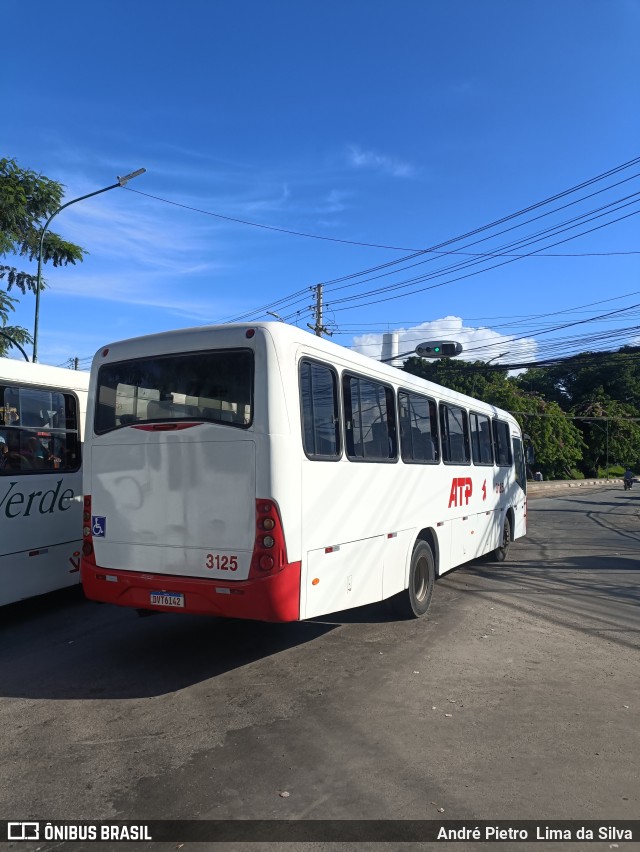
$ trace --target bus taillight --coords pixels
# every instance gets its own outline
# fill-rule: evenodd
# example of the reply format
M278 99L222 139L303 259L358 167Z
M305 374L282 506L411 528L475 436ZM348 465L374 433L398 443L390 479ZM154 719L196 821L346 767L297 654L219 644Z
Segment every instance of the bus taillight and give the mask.
M256 527L254 547L250 570L250 576L257 577L271 571L279 571L287 564L286 549L282 525L278 508L273 500L256 500Z
M92 521L91 510L91 496L84 496L83 503L83 536L82 553L83 557L94 561L94 550L92 540L91 519Z

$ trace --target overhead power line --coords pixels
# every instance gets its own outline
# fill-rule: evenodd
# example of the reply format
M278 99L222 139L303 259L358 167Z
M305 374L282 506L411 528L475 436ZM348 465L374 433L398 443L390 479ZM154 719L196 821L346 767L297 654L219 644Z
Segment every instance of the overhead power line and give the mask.
M363 279L364 275L387 270L380 278L412 267L399 265L416 258L423 257L416 265L431 262L441 256L440 250L480 233L489 231L497 226L569 195L640 162L640 158L636 158L591 179L489 224L413 254L353 273L330 279L325 279L323 283L330 291L338 283L350 281L346 286L357 286L373 279ZM410 284L433 278L442 277L445 273L477 264L482 258L507 257L502 263L476 270L473 275L525 257L541 256L543 252L570 240L593 232L625 218L621 217L557 242L548 242L541 246L537 250L520 254L516 257L510 255L523 245L530 245L535 241L541 241L545 235L550 236L561 233L561 228L570 229L588 217L597 218L599 213L605 215L602 211L616 212L611 207L624 201L633 204L638 192L587 212L537 233L526 236L488 252L482 253L472 261L466 261L436 270L432 273L390 285L394 289L407 288ZM308 313L309 290L292 293L278 300L280 311L289 308L289 313L283 317L287 320L306 317ZM508 228L499 233L504 233L550 215L638 177L638 173L573 201ZM361 301L377 292L384 292L386 288L380 288L376 291L370 291L343 298L357 303L351 307L362 307L389 299L366 302ZM257 317L272 307L273 303L243 313L242 318ZM494 232L475 242L457 248L464 250L499 235ZM435 285L441 286L470 276L466 275ZM407 296L422 291L432 288L411 289ZM440 251L437 257L423 258L427 254L432 254ZM327 307L338 304L337 299L326 303ZM453 253L450 248L445 254ZM240 317L232 317L231 322ZM342 311L346 308L334 308Z
M450 279L426 287L416 288L407 292L361 302L356 301L371 295L390 291L408 283L418 283L413 281L400 283L391 287L343 298L329 302L325 305L335 311L340 311L363 307L403 298L408 295L413 295L442 287L506 265L538 253L542 249L537 249L525 255L514 258L510 258L502 262ZM556 246L609 226L638 214L640 209L595 227L550 244L552 246ZM346 308L338 308L333 306L348 302L357 302Z
M248 226L295 236L358 246L373 247L411 253L395 260L323 282L325 288L349 280L359 279L374 272L395 267L420 256L432 255L420 263L432 261L444 255L460 255L473 258L473 262L464 260L463 264L482 262L483 258L488 259L500 256L508 258L504 263L527 257L543 257L545 251L562 243L554 243L545 246L536 251L523 254L510 253L518 244L485 253L468 253L463 251L487 240L586 200L637 178L640 174L633 174L579 198L499 232L491 234L478 241L454 250L448 247L481 233L488 232L495 228L616 175L640 163L640 157L636 157L589 179L499 219L428 248L412 249L386 244L342 239L255 222L199 208L127 187L128 191L165 203L204 215ZM291 311L285 319L304 319L314 311L304 302L310 299L310 287L305 287L260 307L231 318L226 321L237 321L263 315L268 310ZM415 281L399 282L391 286L397 290L427 278L422 278ZM438 277L461 266L454 265L448 269L435 270L432 277ZM373 295L376 290L346 298L358 300ZM374 302L359 302L354 308L378 303ZM577 253L562 255L556 252L556 256L581 256ZM582 256L594 256L597 252L585 252ZM635 254L639 252L631 250L619 254ZM601 254L610 256L618 252L607 252ZM576 222L590 213L571 221ZM421 292L423 288L409 293ZM585 231L581 236L593 231ZM401 270L396 269L387 275Z
M269 231L305 238L364 247L378 248L397 251L414 251L413 248L350 240L334 237L325 236L307 232L303 232L246 220L206 210L144 192L139 191L129 187L124 187L130 191L149 198L177 207L219 219Z
M377 243L351 240L289 229L243 219L199 208L148 193L126 186L126 190L167 204L222 220L270 231L306 238L352 245L363 247L370 247L398 251L418 252L431 251L436 249L416 249ZM606 172L541 202L537 203L482 228L489 228L530 211L543 204L549 203L562 197L622 171L640 162L639 156ZM458 238L463 239L478 232L477 230Z

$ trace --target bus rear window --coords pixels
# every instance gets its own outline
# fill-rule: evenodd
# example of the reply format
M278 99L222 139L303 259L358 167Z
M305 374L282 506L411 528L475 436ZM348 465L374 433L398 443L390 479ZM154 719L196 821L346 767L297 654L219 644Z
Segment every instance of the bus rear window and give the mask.
M247 428L252 423L253 413L254 356L251 350L228 350L168 355L106 364L99 369L94 431L99 434L136 423L188 420L210 421L238 428Z

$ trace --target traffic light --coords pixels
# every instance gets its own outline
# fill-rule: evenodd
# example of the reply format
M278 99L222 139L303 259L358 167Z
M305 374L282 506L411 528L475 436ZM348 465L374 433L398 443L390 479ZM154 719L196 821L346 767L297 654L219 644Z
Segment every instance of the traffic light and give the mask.
M415 351L420 357L431 358L440 358L453 357L458 355L462 352L463 348L461 344L457 342L447 341L439 341L435 342L425 342L416 347Z

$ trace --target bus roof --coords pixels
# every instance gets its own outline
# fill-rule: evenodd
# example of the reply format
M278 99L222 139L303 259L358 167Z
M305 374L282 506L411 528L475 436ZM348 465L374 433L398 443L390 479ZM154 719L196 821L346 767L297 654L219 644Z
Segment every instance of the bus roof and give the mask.
M53 387L70 390L87 391L89 383L89 371L79 371L6 358L0 358L0 382L6 380L17 383L45 387Z
M324 356L330 363L339 362L343 367L366 373L374 373L378 378L413 389L428 393L428 388L439 397L445 397L447 401L506 416L517 426L517 420L507 412L493 405L437 384L366 356L326 339L312 334L295 326L279 321L225 324L185 328L147 335L106 344L97 351L94 362L108 349L108 361L141 357L159 352L172 353L205 349L211 344L207 337L214 333L236 332L242 333L252 329L257 333L267 333L281 345L299 344L320 358ZM476 402L477 406L471 406L471 402Z

